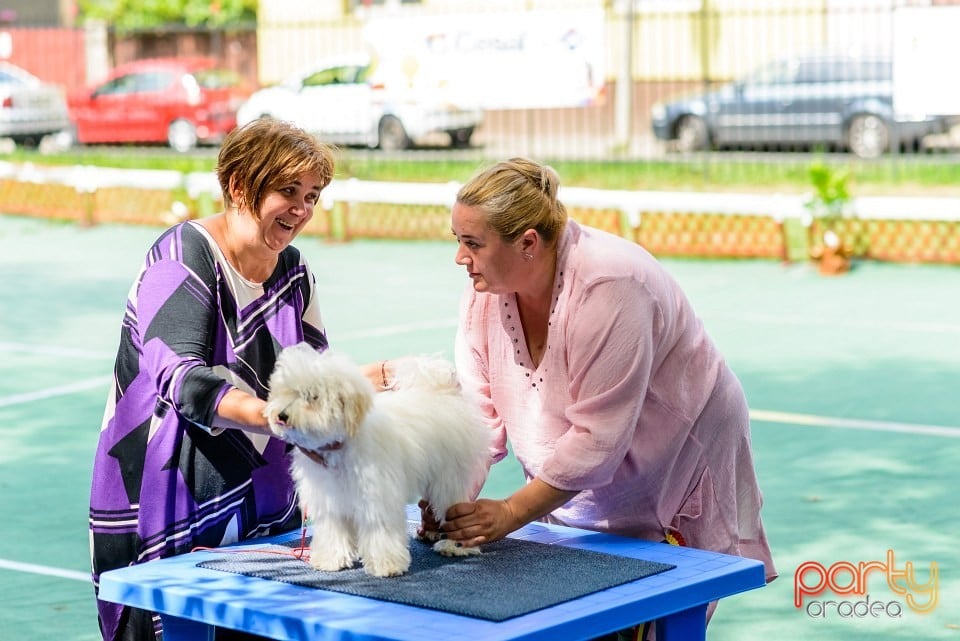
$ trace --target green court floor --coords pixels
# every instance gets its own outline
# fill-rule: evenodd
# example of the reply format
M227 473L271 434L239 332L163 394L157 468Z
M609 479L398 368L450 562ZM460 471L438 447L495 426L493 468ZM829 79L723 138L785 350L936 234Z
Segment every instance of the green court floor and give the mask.
M825 279L805 264L788 266L766 261L708 261L665 259L743 382L751 405L756 463L765 500L764 518L781 577L768 587L723 600L707 633L712 641L757 640L960 639L960 464L960 268L935 266L860 264L847 276ZM88 562L86 521L89 476L126 295L146 249L160 229L111 226L87 228L14 217L0 219L0 639L86 641L98 639ZM458 298L465 283L464 271L453 263L454 243L357 241L343 245L303 237L298 243L318 275L324 318L332 343L363 361L426 351L451 354ZM885 560L892 550L898 571L911 562L916 581L926 583L933 562L938 570L937 606L926 616L914 612L877 572L868 577L870 603L883 602L885 611L858 617L860 596L825 592L794 608L794 572L810 560L826 566ZM483 493L504 497L522 481L514 460L496 465ZM841 571L834 576L836 586L849 585L853 578ZM901 603L900 617L888 617L890 602Z

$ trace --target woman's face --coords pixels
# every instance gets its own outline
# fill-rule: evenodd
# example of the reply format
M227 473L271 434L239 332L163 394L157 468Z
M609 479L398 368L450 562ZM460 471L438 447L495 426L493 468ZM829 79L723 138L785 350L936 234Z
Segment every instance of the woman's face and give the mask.
M488 226L484 212L476 208L466 206L458 202L452 208L452 232L459 243L454 262L465 267L476 291L501 294L514 292L518 290L527 271L520 268L523 262L522 253L517 243L507 243Z
M321 182L318 173L306 172L291 182L281 185L267 194L263 201L260 211L259 227L262 240L270 250L280 251L290 244L311 219L321 191Z

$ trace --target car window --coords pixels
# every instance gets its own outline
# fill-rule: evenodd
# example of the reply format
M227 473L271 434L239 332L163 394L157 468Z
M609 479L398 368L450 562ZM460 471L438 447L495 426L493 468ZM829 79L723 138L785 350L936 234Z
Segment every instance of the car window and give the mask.
M167 71L152 71L141 74L137 74L136 81L135 91L140 92L153 92L163 90L170 86L174 73Z
M886 60L867 60L858 62L858 67L857 76L859 80L868 81L888 81L892 80L892 61Z
M797 83L804 84L820 84L820 83L841 81L846 77L852 74L847 61L807 61L799 64L796 79Z
M0 71L0 83L7 84L22 84L20 79L4 71Z
M165 71L152 71L148 72L125 74L107 82L95 91L94 95L98 96L107 95L121 95L146 92L156 92L167 88L171 81L171 72Z
M797 79L798 83L855 82L889 81L892 76L892 63L886 60L866 59L825 59L814 61L806 61L800 64Z
M797 75L798 65L790 61L778 61L757 69L745 79L746 84L757 85L782 85L794 83Z
M95 96L112 95L117 95L129 93L135 91L136 84L136 80L135 76L131 74L127 74L115 78L100 86L94 93Z
M238 73L224 69L206 69L196 71L192 74L195 78L197 83L201 88L210 90L228 88L233 88L242 86L242 80Z
M358 80L359 71L366 69L355 65L342 65L344 66L331 67L319 70L306 77L303 82L304 87L345 84L355 84Z
M365 65L357 68L356 82L360 83L364 83L370 81L374 71L375 67L371 64L372 65Z

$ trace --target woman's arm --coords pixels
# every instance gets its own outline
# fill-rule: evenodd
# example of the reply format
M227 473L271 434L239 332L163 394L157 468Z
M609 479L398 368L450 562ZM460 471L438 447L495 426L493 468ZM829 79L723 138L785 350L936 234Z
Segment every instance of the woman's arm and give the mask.
M249 432L273 435L263 411L267 402L237 388L232 388L224 394L217 407L212 427L216 429L239 429ZM362 366L365 375L374 385L378 391L389 389L392 378L392 369L388 361L379 361Z
M213 429L240 429L248 432L272 435L268 422L263 412L267 402L234 387L226 393L220 401L217 407L217 413L213 421Z
M502 500L480 499L476 501L456 504L447 511L446 520L441 528L448 538L469 547L502 539L510 533L562 506L579 493L576 491L561 490L551 486L537 477L510 496Z
M151 252L151 258L161 249L172 252L174 256L161 256L147 264L139 277L132 307L135 312L135 323L141 342L140 368L155 381L157 395L183 418L207 430L212 429L219 402L232 386L210 367L213 329L217 316L214 268L201 239L184 227L182 243L158 243Z

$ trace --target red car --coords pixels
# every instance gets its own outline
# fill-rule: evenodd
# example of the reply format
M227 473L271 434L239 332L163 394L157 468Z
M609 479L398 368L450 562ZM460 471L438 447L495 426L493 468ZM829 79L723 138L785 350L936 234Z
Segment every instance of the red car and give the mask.
M236 110L250 93L239 75L222 67L211 57L142 59L117 66L102 83L68 97L74 141L79 144L112 143L162 143L180 152L191 150L199 144L218 144L228 132L236 127Z

